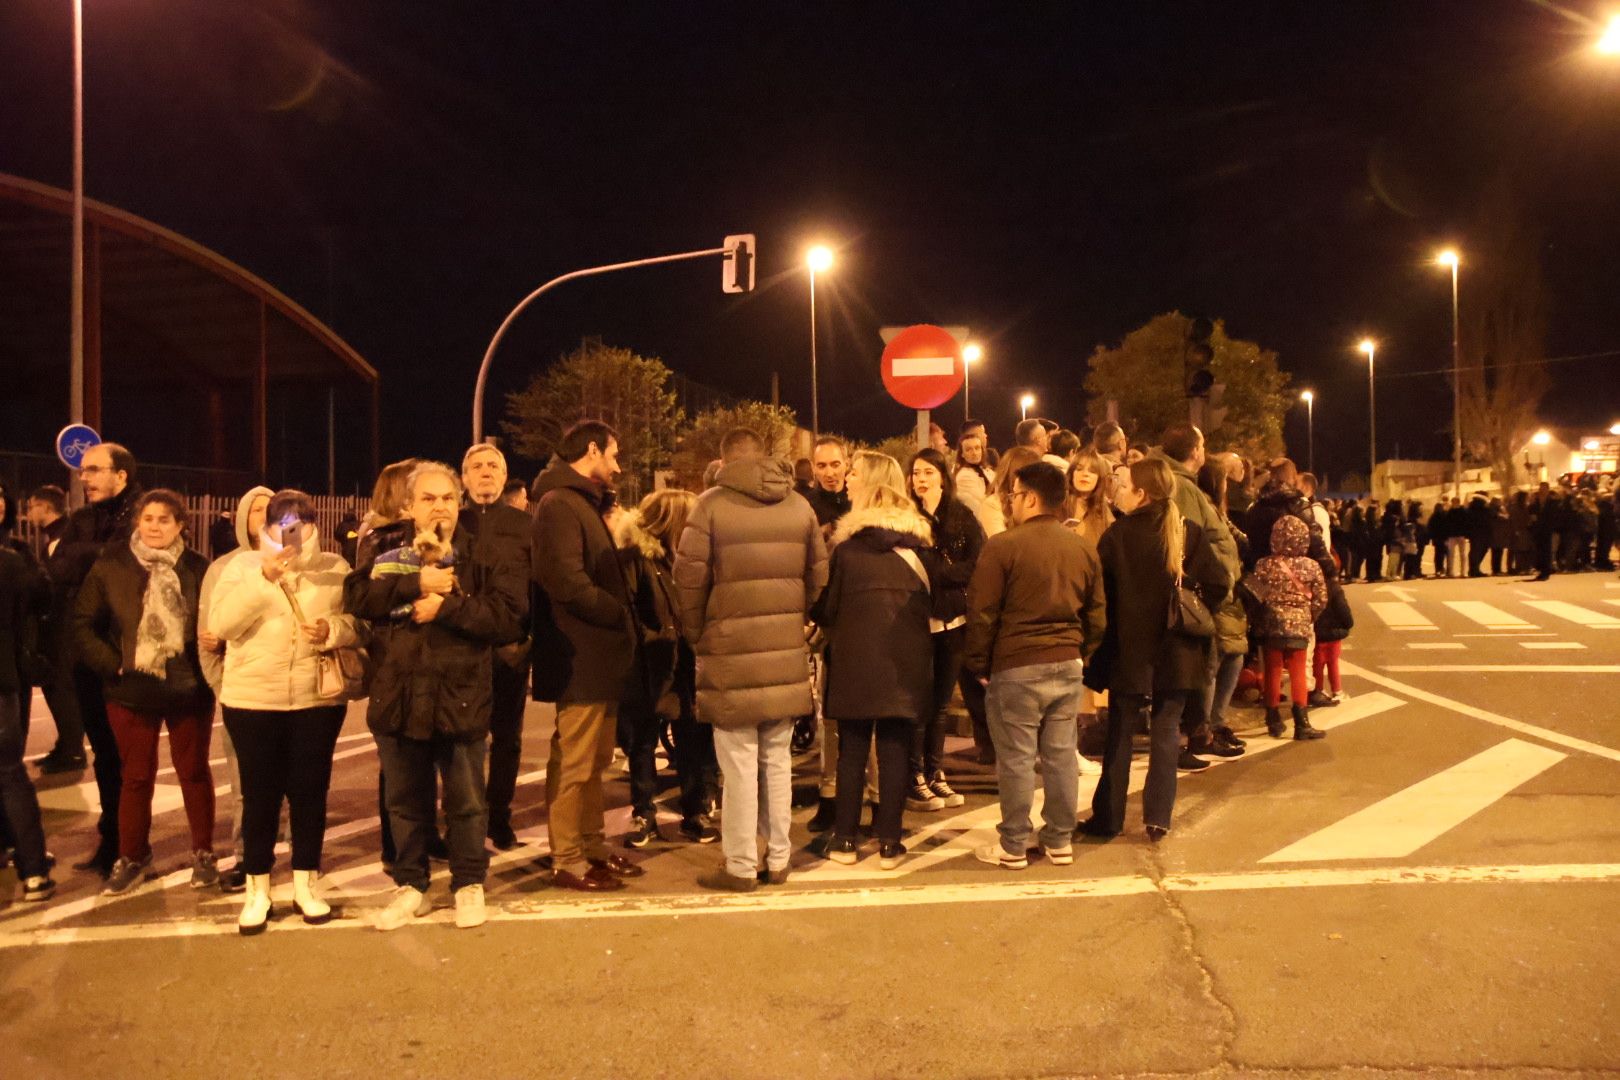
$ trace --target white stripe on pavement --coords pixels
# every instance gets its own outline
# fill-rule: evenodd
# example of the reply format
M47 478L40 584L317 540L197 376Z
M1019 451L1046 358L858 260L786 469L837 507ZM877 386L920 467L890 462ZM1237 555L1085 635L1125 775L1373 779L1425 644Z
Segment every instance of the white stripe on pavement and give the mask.
M1433 622L1419 612L1413 604L1399 601L1371 601L1369 606L1390 629L1401 631L1433 631L1438 629Z
M1602 612L1593 611L1575 604L1563 601L1547 600L1526 601L1527 605L1555 616L1591 629L1620 629L1620 619Z
M1585 650L1588 646L1577 642L1520 642L1520 647L1529 650L1556 651Z
M1207 893L1309 888L1340 888L1376 886L1601 883L1620 881L1620 863L1565 864L1453 865L1262 871L1167 875L1157 882L1144 875L1034 880L1015 872L984 867L995 880L953 885L905 885L879 889L859 888L808 890L788 886L741 894L666 895L640 896L624 892L598 898L539 899L489 904L489 924L726 915L973 903L1029 903L1137 896L1155 893ZM189 919L171 922L0 933L0 949L124 941L238 935L233 914L213 920ZM269 934L371 929L370 919L342 918L314 928L299 920L284 918L270 924ZM444 906L416 923L439 933L453 926L453 910Z
M1477 601L1445 601L1446 605L1470 620L1491 630L1536 630L1536 626L1493 605Z
M1263 863L1401 858L1414 853L1568 756L1564 752L1512 738L1385 798L1259 860Z
M1434 651L1449 650L1464 650L1466 645L1459 642L1410 642L1406 645L1409 649Z
M1342 673L1354 675L1412 698L1445 708L1453 712L1500 726L1545 742L1620 762L1620 750L1520 721L1452 699L1382 675L1354 664L1341 662ZM1547 670L1539 667L1532 670Z
M1458 665L1386 665L1381 670L1400 673L1445 673L1586 674L1620 674L1620 665L1543 665L1521 664L1481 664L1477 665L1462 664Z

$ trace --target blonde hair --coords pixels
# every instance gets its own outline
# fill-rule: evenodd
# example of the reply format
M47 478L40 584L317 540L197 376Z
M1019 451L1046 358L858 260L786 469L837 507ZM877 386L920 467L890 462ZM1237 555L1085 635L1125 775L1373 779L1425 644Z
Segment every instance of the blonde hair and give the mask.
M895 508L914 509L901 468L895 459L879 452L863 450L852 455L851 470L859 469L861 474L861 489L857 498L852 500L851 511L858 511L873 508L891 509Z
M407 481L417 463L415 458L407 458L383 467L378 475L371 500L370 513L378 524L396 521L402 517L408 500Z
M1172 577L1180 578L1183 572L1185 528L1182 516L1173 498L1176 486L1176 479L1168 463L1158 458L1139 460L1129 466L1132 485L1145 493L1152 502L1165 502L1166 511L1161 528L1166 557L1166 567Z
M637 508L642 528L660 541L666 553L672 557L697 496L686 489L672 488L653 492L642 499Z

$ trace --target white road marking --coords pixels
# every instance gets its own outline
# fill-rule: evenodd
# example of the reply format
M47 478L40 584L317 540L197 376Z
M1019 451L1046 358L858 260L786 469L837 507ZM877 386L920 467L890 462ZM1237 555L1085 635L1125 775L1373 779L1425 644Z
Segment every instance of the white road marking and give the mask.
M1460 673L1573 674L1620 674L1620 665L1561 665L1493 664L1465 665L1389 665L1382 667L1384 671L1402 673Z
M1376 601L1368 603L1370 607L1390 629L1401 631L1434 631L1439 629L1433 622L1419 612L1413 604L1405 602Z
M1354 675L1412 698L1445 708L1456 713L1500 726L1545 742L1620 762L1620 750L1520 721L1449 698L1388 677L1353 664L1341 663L1342 673ZM1539 666L1530 670L1548 670Z
M987 866L984 871L993 880L953 885L903 885L886 888L796 889L791 885L744 894L665 895L641 896L621 892L605 897L525 900L490 904L489 923L553 922L635 918L672 918L952 904L1053 902L1146 895L1162 890L1171 893L1213 893L1308 888L1433 885L1498 885L1620 882L1620 863L1449 865L1406 867L1331 868L1165 875L1158 884L1145 875L1037 880ZM234 913L214 919L0 933L0 949L90 943L238 935ZM294 918L271 923L269 934L372 929L368 919L342 918L316 928ZM417 923L438 933L453 927L453 910L445 906Z
M1387 592L1393 595L1398 601L1411 602L1415 600L1414 594L1407 589L1398 586L1390 585L1379 585L1375 591L1382 592Z
M1620 629L1620 619L1602 612L1596 612L1572 603L1561 601L1538 600L1527 601L1527 605L1555 616L1592 629Z
M1520 642L1520 647L1529 650L1559 651L1578 650L1585 650L1588 646L1577 642Z
M1491 630L1536 630L1536 626L1488 603L1476 601L1445 601L1446 605L1470 620Z
M1407 648L1415 650L1428 650L1432 651L1445 650L1464 650L1466 645L1459 642L1408 642Z
M1562 752L1518 739L1509 739L1383 799L1259 860L1263 863L1403 858L1412 854L1569 756Z

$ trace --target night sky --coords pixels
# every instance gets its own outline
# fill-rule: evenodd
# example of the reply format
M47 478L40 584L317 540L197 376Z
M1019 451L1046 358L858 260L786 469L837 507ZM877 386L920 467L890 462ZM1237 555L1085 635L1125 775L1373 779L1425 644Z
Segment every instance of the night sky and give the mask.
M717 245L724 233L756 232L762 245L758 293L722 296L718 259L568 284L526 313L496 361L492 401L587 334L661 358L676 371L729 394L765 398L777 370L785 399L809 419L808 316L802 251L819 240L839 249L839 266L819 283L823 427L875 439L910 425L877 381L878 325L926 321L969 325L989 353L973 384L975 408L1005 445L1024 389L1060 423L1082 422L1084 357L1159 312L1176 308L1225 318L1229 333L1275 349L1297 385L1317 391L1317 466L1329 472L1365 467L1367 406L1362 334L1380 339L1379 453L1448 457L1449 380L1431 373L1449 363L1449 282L1428 260L1444 241L1467 247L1466 224L1484 184L1504 172L1521 192L1524 219L1541 233L1551 305L1547 355L1610 355L1554 365L1547 420L1596 430L1620 419L1620 59L1598 60L1589 46L1605 14L1596 4L1485 0L1324 3L590 3L363 0L87 0L87 193L186 234L256 272L328 321L384 375L384 458L413 453L455 458L467 440L472 379L489 336L511 305L543 280L582 266ZM7 0L0 8L0 170L66 186L71 162L69 0ZM1292 449L1304 459L1304 408L1287 428ZM938 411L950 429L961 420L960 400Z

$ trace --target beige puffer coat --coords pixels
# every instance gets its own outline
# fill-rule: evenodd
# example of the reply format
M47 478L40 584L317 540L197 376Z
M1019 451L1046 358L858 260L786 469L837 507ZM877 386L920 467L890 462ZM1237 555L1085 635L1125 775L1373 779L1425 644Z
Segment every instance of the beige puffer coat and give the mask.
M818 522L808 502L794 492L791 466L777 458L744 458L722 467L715 486L699 497L679 543L673 572L681 609L682 630L696 652L698 718L719 728L744 728L809 714L812 708L804 630L809 609L826 584L829 560Z

